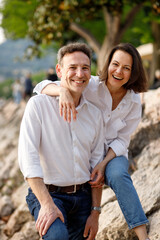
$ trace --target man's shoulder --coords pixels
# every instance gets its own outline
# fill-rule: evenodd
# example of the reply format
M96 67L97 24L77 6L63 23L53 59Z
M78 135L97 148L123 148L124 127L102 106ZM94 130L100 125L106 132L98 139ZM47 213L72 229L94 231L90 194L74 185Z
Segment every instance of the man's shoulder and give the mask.
M50 99L56 100L56 97L47 95L45 94L37 94L33 96L29 99L32 99L32 101L45 101L49 99L52 100Z
M56 97L52 97L45 94L37 94L39 95L35 95L30 98L28 102L28 104L44 105L50 102L52 102L52 103L56 102Z
M89 111L90 110L94 116L99 116L97 115L102 116L102 113L100 109L96 106L87 100L86 101Z

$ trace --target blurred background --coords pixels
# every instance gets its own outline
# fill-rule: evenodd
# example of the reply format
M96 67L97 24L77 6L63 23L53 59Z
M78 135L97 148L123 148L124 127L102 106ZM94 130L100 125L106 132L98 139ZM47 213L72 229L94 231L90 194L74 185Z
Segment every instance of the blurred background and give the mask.
M28 73L32 74L33 85L47 77L47 72L50 67L55 67L56 63L56 57L57 49L68 42L75 41L85 42L89 44L93 51L93 55L92 74L96 74L97 71L101 69L106 58L109 49L113 46L121 42L130 42L138 49L142 57L149 81L149 86L153 87L156 70L160 69L160 1L154 0L122 0L118 1L112 0L66 0L62 1L54 0L0 0L0 19L1 23L0 38L0 97L8 98L12 97L12 85L18 77L23 84Z

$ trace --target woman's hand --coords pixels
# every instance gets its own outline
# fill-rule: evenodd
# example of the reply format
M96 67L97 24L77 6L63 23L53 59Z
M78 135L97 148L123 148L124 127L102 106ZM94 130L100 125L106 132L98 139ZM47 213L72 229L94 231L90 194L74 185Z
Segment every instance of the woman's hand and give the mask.
M77 112L75 106L73 98L70 93L69 90L63 87L62 86L60 90L59 103L59 108L60 116L63 116L64 120L70 122L71 122L71 110L72 112L73 119L74 121L76 120L76 116Z
M95 166L95 167L92 172L91 177L91 181L89 181L89 182L92 188L93 187L102 187L104 183L104 178L105 166L103 160L102 162Z

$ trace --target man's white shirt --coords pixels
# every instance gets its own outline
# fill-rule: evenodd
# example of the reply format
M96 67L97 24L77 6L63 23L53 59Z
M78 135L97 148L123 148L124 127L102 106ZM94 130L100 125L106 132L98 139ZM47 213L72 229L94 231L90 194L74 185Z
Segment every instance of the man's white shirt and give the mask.
M75 109L78 111L77 120L70 123L64 121L63 117L60 117L59 110L59 99L56 97L51 97L42 94L32 97L27 104L24 115L22 120L19 141L19 146L18 150L19 156L19 162L20 168L25 178L39 177L44 179L45 184L52 184L60 186L66 186L76 184L80 184L90 180L90 173L96 164L103 160L104 148L104 129L101 111L82 96L79 106Z

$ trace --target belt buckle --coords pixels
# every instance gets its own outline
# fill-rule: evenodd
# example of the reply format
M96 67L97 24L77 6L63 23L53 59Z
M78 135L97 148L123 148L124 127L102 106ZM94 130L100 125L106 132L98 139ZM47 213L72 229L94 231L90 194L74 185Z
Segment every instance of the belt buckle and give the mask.
M67 194L77 193L76 192L76 184L74 184L74 190L70 192L67 192Z

